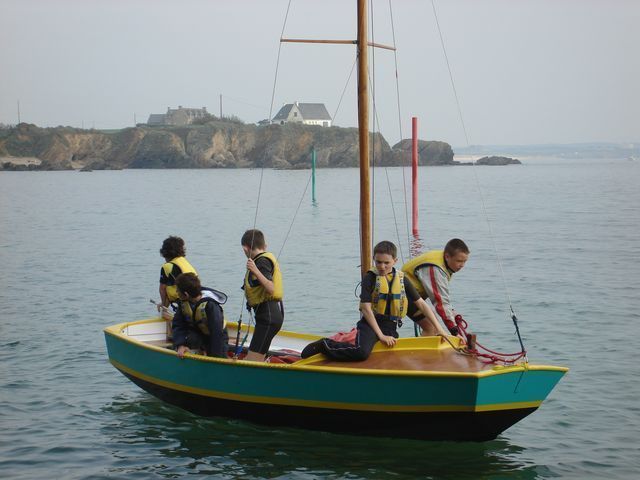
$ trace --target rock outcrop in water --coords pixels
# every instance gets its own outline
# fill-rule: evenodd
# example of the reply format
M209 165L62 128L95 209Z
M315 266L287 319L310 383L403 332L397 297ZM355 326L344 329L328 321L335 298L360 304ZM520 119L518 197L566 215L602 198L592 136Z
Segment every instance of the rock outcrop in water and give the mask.
M6 169L62 170L67 169L179 168L228 168L261 167L289 169L310 168L310 150L315 147L317 167L356 167L358 163L358 132L356 128L322 127L291 124L259 126L215 120L202 125L192 125L185 127L149 127L143 126L113 131L81 130L68 127L43 128L23 123L15 127L0 130L0 167ZM382 135L372 133L371 138L375 164L384 166L405 165L410 164L411 140L403 140L391 148ZM420 165L455 165L451 146L443 142L419 141ZM25 164L18 160L29 157L40 160L39 164Z
M418 156L418 165L429 165L433 166L442 165L456 165L460 163L453 160L454 153L449 143L438 141L428 141L418 140L417 146ZM391 153L390 164L395 165L406 165L411 164L412 146L412 140L406 139L394 145Z
M477 160L474 164L478 165L499 166L517 164L522 164L519 160L508 157L498 156L486 156Z

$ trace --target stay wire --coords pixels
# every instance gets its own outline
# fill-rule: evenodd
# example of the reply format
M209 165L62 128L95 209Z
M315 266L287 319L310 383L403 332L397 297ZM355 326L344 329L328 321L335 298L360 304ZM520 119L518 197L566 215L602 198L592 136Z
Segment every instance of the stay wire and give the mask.
M373 73L368 69L367 74L370 80L370 87L373 106L372 115L373 122L372 135L367 134L370 138L369 147L371 160L369 166L371 174L371 236L371 251L374 247L375 229L376 224L375 219L375 164L376 158L375 153L376 123L377 113L375 100L376 96L375 81L376 83L375 68L375 58L376 48L371 48L371 69ZM374 7L373 0L369 1L370 6L369 10L371 43L375 43L374 16ZM364 47L368 49L368 44Z
M398 223L398 218L396 214L395 208L395 204L392 191L390 178L389 177L388 167L384 166L384 170L386 178L389 195L394 222L396 237L398 240L398 246L402 263L404 263L403 243L400 234L400 229ZM380 123L376 106L376 101L375 96L372 91L372 108L374 120L374 126L377 122L379 128ZM371 74L369 71L369 76L371 79ZM373 200L375 200L375 196L373 194ZM375 171L375 168L372 170Z
M312 178L312 173L310 173L306 184L299 201L293 217L288 230L285 236L285 238L276 258L279 259L286 244L300 208L306 195L307 190Z
M483 193L477 173L475 162L472 162L473 170L477 188L480 196L482 209L487 223L495 257L497 261L504 290L511 313L511 318L515 326L517 335L523 351L525 351L517 322L517 318L515 314L502 263L496 244L492 225L489 218ZM462 113L459 99L445 45L440 25L435 5L435 0L431 0L432 7L436 24L452 87L460 120L467 146L470 146L469 138Z
M371 216L372 230L375 223L375 174L376 169L375 160L375 151L376 133L379 129L380 123L376 101L376 97L375 84L376 80L375 65L375 49L373 49L372 60L372 68L366 72L369 78L371 96L373 124L373 141L371 142L372 156L372 170L371 181L372 185L371 192ZM398 247L400 251L400 259L404 264L404 252L402 248L402 242L400 236L400 230L398 226L398 218L395 209L395 204L393 200L393 193L391 189L391 182L389 178L389 170L385 165L384 170L387 182L387 186L389 191L389 199L391 203L391 211L393 215L393 221L396 232L396 236L398 239ZM371 42L375 43L373 24L373 13L371 16ZM370 7L373 9L373 5Z
M270 107L269 116L269 120L271 120L272 116L274 102L278 75L280 59L282 47L282 42L283 41L279 41L279 45L276 63L276 66L272 91L271 103ZM286 11L281 32L280 39L281 40L284 38L284 34L292 1L293 0L289 0Z
M335 111L333 117L332 116L334 122L339 110L345 94L348 87L354 71L357 64L357 55L356 58L353 63L352 67L344 87L337 106Z
M453 91L456 103L458 113L466 141L468 146L470 144L468 135L463 116L457 91L453 77L451 68L443 37L435 5L435 1L431 0L432 8L433 10L437 28L447 67L449 76Z
M273 108L275 97L282 46L282 42L278 41L278 50L276 62L269 114L269 122L272 118ZM258 191L255 211L253 224L254 236L257 223L265 166L265 159L263 158L261 167ZM241 302L240 313L237 327L236 346L235 358L237 358L242 348L240 341L242 322L242 318L246 296L246 291L244 291L244 297ZM289 0L286 11L280 36L280 40L284 39L284 34L292 1L293 0ZM253 249L253 243L254 239L252 234L251 249ZM247 327L247 336L249 331L249 324ZM242 344L246 340L246 334Z
M399 130L400 142L403 142L402 118L400 92L399 79L398 57L396 38L392 4L391 0L388 0L392 37L394 50L395 80ZM408 157L404 155L403 164L406 160L406 164L402 165L403 190L404 198L405 221L407 240L407 246L410 257L411 255L411 239L409 225L407 186L405 168L409 166Z
M272 116L279 70L279 66L282 48L282 42L278 41L278 50L272 90L271 100L269 114L269 120L271 120ZM256 227L262 187L265 165L265 161L263 157L260 177L256 207L254 218L253 229ZM280 39L284 38L284 34L292 1L293 0L289 0L286 11L281 32ZM251 246L253 247L253 237Z
M376 57L375 48L372 51L372 65L368 73L370 80L370 86L372 102L373 133L371 145L372 155L372 209L372 231L375 224L375 170L376 133L379 133L380 125L376 101L376 78L375 61ZM396 214L388 168L385 165L384 169L388 188L396 235L400 252L401 261L404 263L403 243L399 232L398 219ZM374 11L373 0L370 0L371 22L371 41L375 44ZM372 234L372 240L376 236Z

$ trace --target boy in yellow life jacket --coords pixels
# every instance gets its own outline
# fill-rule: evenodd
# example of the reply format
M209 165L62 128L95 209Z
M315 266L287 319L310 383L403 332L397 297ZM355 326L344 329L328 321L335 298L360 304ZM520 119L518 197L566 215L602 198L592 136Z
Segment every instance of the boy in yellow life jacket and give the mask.
M273 339L282 327L284 314L282 275L276 257L271 253L266 251L267 246L264 235L260 230L250 229L245 232L241 239L241 246L248 259L246 265L246 273L243 287L247 301L247 307L254 310L255 327L245 360L254 361L264 361Z
M185 259L186 251L185 244L182 238L175 236L170 236L163 241L160 251L161 256L165 259L165 263L161 267L159 292L162 306L167 307L172 303L177 302L178 298L176 284L176 278L182 273L197 273L192 265Z
M407 278L418 291L423 300L429 299L435 310L452 335L460 335L456 321L459 316L451 304L449 291L449 287L453 274L461 270L468 260L470 252L468 247L462 239L453 238L446 243L444 250L433 250L425 252L408 261L402 268ZM432 336L435 332L420 312L410 307L408 316L422 328L424 334Z
M203 350L209 356L227 358L228 342L228 334L223 310L221 304L225 303L227 298L222 292L201 286L200 279L193 273L185 273L179 275L176 280L176 284L179 298L179 306L173 318L173 343L179 357L183 358L185 353L192 349L197 350Z
M374 260L375 268L363 275L360 298L361 320L357 323L356 343L339 342L326 338L309 344L300 355L305 358L317 353L323 353L334 360L345 361L361 361L367 359L377 340L392 348L398 337L397 328L406 314L410 303L416 306L432 323L438 333L446 335L445 331L438 323L434 314L412 285L404 280L404 273L393 268L397 261L397 248L392 242L383 241L374 246Z
M183 273L193 273L197 275L196 269L185 259L186 252L184 240L176 236L170 236L163 241L160 253L165 261L161 268L159 284L160 303L157 308L167 322L167 338L172 339L171 324L172 315L167 308L171 305L174 311L177 309L178 296L176 282L177 277Z

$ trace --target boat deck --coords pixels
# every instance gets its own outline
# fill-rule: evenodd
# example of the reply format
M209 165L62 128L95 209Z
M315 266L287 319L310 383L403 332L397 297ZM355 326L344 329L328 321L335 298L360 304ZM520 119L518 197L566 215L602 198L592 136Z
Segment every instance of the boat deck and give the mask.
M475 357L459 353L452 349L434 350L427 349L423 350L401 350L395 351L391 349L387 351L381 351L372 353L367 360L356 362L341 362L332 360L322 356L313 357L303 362L307 365L335 368L345 368L387 370L422 371L451 372L478 372L492 369L495 365L482 362Z
M425 348L421 349L389 349L379 346L366 360L354 362L342 362L329 359L323 355L319 355L306 359L293 362L297 365L301 365L333 368L337 369L344 368L376 370L412 371L456 372L460 373L479 372L492 369L496 365L483 362L472 356L461 354L450 348L440 349ZM172 349L171 342L164 340L145 341L145 343L163 348ZM290 351L271 350L270 354L275 355L291 354ZM235 345L233 339L229 345L232 349Z
M367 360L355 362L340 362L329 359L323 355L318 355L305 359L295 360L306 344L322 337L314 335L305 335L282 331L274 339L270 352L272 356L288 357L287 363L291 362L295 365L336 369L356 369L397 371L475 373L493 369L495 364L485 363L476 357L457 352L448 342L438 337L423 337L401 338L393 349L378 343ZM158 320L129 324L123 328L122 333L146 344L162 348L172 349L172 343L166 339L164 322ZM229 328L230 348L234 348L237 331L233 323ZM248 345L252 335L251 331L244 345ZM449 338L456 345L457 339Z

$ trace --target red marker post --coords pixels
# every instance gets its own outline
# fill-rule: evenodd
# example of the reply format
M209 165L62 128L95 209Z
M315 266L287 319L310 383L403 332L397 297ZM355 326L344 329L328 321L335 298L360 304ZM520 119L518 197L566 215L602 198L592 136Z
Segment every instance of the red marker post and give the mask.
M417 180L418 172L418 138L417 117L412 117L412 230L413 236L418 236L418 184Z

